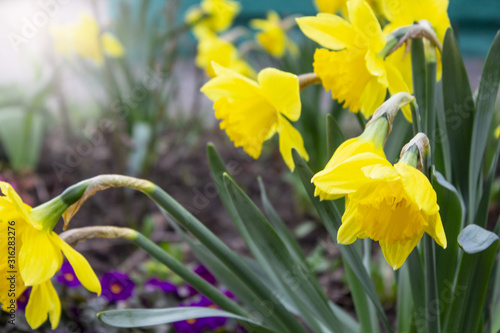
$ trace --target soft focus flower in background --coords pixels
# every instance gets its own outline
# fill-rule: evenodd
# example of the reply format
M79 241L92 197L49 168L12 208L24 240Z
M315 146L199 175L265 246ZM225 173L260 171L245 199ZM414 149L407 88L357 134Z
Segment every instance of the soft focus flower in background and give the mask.
M31 288L26 288L22 294L17 298L17 310L21 311L25 311L26 307L28 303L31 291Z
M267 15L267 19L254 19L250 21L250 25L253 29L260 30L256 35L257 42L270 54L275 57L280 58L284 56L286 51L295 56L298 55L299 51L297 45L286 35L286 28L283 21L281 20L279 15L274 11L268 11Z
M16 253L16 288L17 296L20 296L27 286L31 285L32 289L26 309L26 319L32 328L37 328L49 317L53 328L57 327L60 317L61 308L59 298L50 280L61 267L63 260L63 253L75 270L76 275L82 284L90 291L100 294L101 288L99 281L86 259L60 238L52 231L53 225L61 217L53 211L58 210L50 205L37 207L33 209L25 204L14 190L8 183L0 182L0 189L4 195L0 197L0 225L6 239L9 222L14 222L17 240L16 245L19 250ZM0 264L0 271L6 274L7 270L12 270L5 261ZM0 301L5 307L8 302L7 295L1 294ZM7 242L1 242L0 247L3 253L7 253ZM8 287L5 279L0 282L2 289ZM53 205L58 206L57 197Z
M110 57L117 58L123 57L124 49L122 45L114 35L108 32L100 33L97 21L91 16L87 14L82 14L76 24L64 25L52 25L50 30L56 51L62 55L69 56L76 54L82 57L94 60L98 65L102 64L104 58L104 54Z
M76 287L81 285L80 281L78 280L73 268L69 262L65 261L62 265L60 270L57 276L57 281L60 283L65 285L69 287Z
M366 117L372 115L376 108L385 100L388 88L391 94L410 91L398 69L393 65L382 58L379 53L385 46L386 38L374 13L368 4L362 0L351 0L347 2L349 17L349 21L335 15L321 13L314 17L305 17L297 19L299 26L305 35L328 49L317 49L314 58L314 71L321 79L325 90L331 90L333 98L344 103L344 107L348 107L351 112L361 111ZM411 122L411 112L409 106L403 109L406 118Z
M211 284L214 285L218 282L217 281L216 279L210 271L203 265L199 265L195 267L193 271L198 275Z
M110 302L123 301L128 299L132 296L135 286L135 284L126 273L118 271L112 271L103 274L101 278L102 290L102 296L106 298Z
M144 288L147 290L154 291L159 290L167 294L172 294L176 296L180 296L179 295L178 287L174 284L168 281L159 280L159 279L154 277L150 279L144 283Z
M439 211L436 194L430 183L424 174L417 169L400 160L394 167L381 164L363 168L363 172L369 179L353 193L348 195L346 202L346 209L342 219L342 225L339 229L337 239L340 244L351 244L358 238L369 238L379 242L384 256L391 267L395 270L399 268L422 238L424 232L428 233L441 247L446 248L447 242Z
M238 50L234 45L220 37L205 27L201 26L196 28L192 31L198 40L197 53L195 60L196 65L200 68L203 69L208 76L213 77L217 76L211 63L216 63L222 66L230 69L247 77L254 78L256 74L252 67L244 60L242 59Z
M240 12L241 8L238 1L228 0L202 0L199 6L192 7L186 14L185 19L186 22L192 25L200 25L205 27L214 32L221 32L226 30L231 26L236 15Z
M215 117L221 119L220 128L225 129L227 134L237 147L243 147L244 151L255 159L260 156L263 143L272 137L275 133L279 133L279 139L280 151L286 164L292 171L294 166L291 149L295 148L304 159L309 160L306 152L301 134L291 125L290 121L296 121L300 118L301 106L298 76L271 68L264 69L258 74L257 83L231 70L213 63L217 76L204 85L201 90L206 96L214 102Z

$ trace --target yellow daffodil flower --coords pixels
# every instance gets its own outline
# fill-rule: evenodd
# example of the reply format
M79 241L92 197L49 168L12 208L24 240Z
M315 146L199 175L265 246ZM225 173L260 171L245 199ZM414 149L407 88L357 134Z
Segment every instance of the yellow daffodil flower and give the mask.
M211 63L216 63L224 67L229 68L247 77L254 78L256 74L252 67L247 62L241 58L239 51L229 42L219 37L211 31L201 26L194 29L194 33L198 40L199 40L197 54L195 61L196 65L201 68L204 69L206 74L211 77L215 77L216 75Z
M231 26L234 19L241 9L239 2L230 0L202 0L201 4L188 10L185 17L186 22L192 25L201 25L215 32L221 32L226 30Z
M253 29L262 30L256 36L257 42L270 54L275 57L282 58L287 50L293 55L297 55L299 51L296 45L287 35L279 15L274 11L268 11L266 20L260 19L254 19L250 21L250 25Z
M332 97L340 101L353 112L361 111L368 118L376 109L385 99L388 88L391 94L410 91L398 69L390 63L384 60L379 53L384 47L386 43L386 38L374 13L367 2L360 0L351 0L347 2L349 21L335 15L321 13L314 17L304 17L296 20L304 34L328 49L317 49L314 58L314 71L321 78L324 88L332 91ZM408 106L403 109L405 117L411 122L411 111Z
M388 34L400 27L410 25L421 20L427 20L433 27L440 42L443 43L446 31L450 26L450 21L447 12L448 4L448 0L427 0L417 1L395 0L381 0L382 10L385 16L390 22L384 28L384 33ZM405 77L406 83L411 86L411 62L410 57L404 57L404 49L401 49L387 58L391 63L399 68L401 72L408 73ZM437 79L440 79L442 70L441 55L437 51Z
M9 303L19 297L27 286L31 285L32 289L26 310L26 318L30 326L35 329L45 322L49 315L52 328L56 328L60 319L61 307L59 299L50 280L61 267L63 260L63 253L74 269L77 277L88 290L100 294L101 290L100 282L85 258L51 230L67 206L61 199L57 198L46 204L33 209L22 202L20 197L8 183L0 182L0 189L4 195L0 197L0 218L1 234L16 235L14 262L0 262L0 273L7 277L9 271L15 271L16 288L15 295L9 295L2 291L9 289L10 283L4 279L0 280L1 291L0 300L3 309L7 311ZM4 242L0 242L0 251L7 253L8 245Z
M384 256L389 265L395 270L399 268L422 238L424 232L428 233L441 247L446 248L447 242L439 211L436 194L430 183L423 173L414 167L406 164L405 161L400 161L394 167L380 164L361 168L368 180L355 191L347 196L345 213L342 218L342 224L338 231L337 240L340 244L351 244L358 238L369 238L379 242Z
M387 135L389 124L387 118L381 117L376 120L358 137L347 140L339 146L324 169L316 174L315 174L311 181L315 184L315 196L319 196L321 200L332 200L337 199L355 191L362 184L367 181L367 176L363 173L362 168L371 165L382 165L389 166L391 165L386 159L383 149L384 142Z
M206 96L214 102L215 117L222 120L220 124L221 129L225 129L227 134L237 147L243 147L244 151L256 159L260 156L263 143L272 137L275 133L279 133L279 141L280 151L285 162L292 171L295 167L292 156L292 148L295 148L304 159L308 160L308 155L304 147L303 140L300 133L291 125L290 121L296 121L300 118L301 106L299 87L299 82L297 76L271 68L266 68L259 73L256 81L251 80L232 70L225 68L214 63L213 67L217 76L204 85L201 90Z
M110 57L119 58L123 56L124 52L123 46L113 34L106 32L100 35L97 21L92 17L86 14L82 14L77 24L61 26L55 25L51 26L51 32L55 47L57 52L67 56L75 53L84 58L88 58L93 60L98 64L102 64L105 54Z
M496 128L494 132L494 137L497 139L499 139L500 135L500 126L496 127Z

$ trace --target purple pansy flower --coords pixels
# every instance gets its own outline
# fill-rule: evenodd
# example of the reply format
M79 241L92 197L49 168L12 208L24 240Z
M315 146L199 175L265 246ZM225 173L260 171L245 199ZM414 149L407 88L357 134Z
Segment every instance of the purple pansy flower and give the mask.
M179 295L177 286L176 285L172 283L167 281L163 281L156 278L151 278L151 279L147 281L144 285L145 289L154 291L158 289L166 293L174 294L175 296Z
M17 298L17 310L24 311L26 308L29 298L31 292L31 288L29 287L30 288L26 288L24 292Z
M76 275L73 268L69 262L65 261L62 265L59 273L57 276L57 281L60 283L65 285L69 287L76 287L81 285L81 284Z
M214 331L226 324L228 318L220 317L210 317L206 318L202 318L190 319L173 323L173 327L180 333L199 333L208 330ZM197 295L196 299L186 304L179 306L203 307L207 307L211 308L218 309L218 307L206 297L202 295Z
M202 265L198 265L198 266L194 268L194 272L201 277L211 284L214 285L218 282L217 281L215 277L213 275L206 267Z
M102 295L111 302L126 300L131 297L135 286L134 282L130 278L127 274L122 272L116 271L104 273L101 279L102 291Z

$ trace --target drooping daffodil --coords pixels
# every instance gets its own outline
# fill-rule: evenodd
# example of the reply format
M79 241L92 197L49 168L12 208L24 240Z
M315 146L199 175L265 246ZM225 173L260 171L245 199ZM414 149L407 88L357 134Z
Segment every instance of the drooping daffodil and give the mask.
M195 36L198 40L197 54L195 60L196 65L200 68L203 69L208 76L212 77L216 76L212 63L216 63L224 67L229 68L247 77L254 78L256 74L252 67L244 60L241 57L240 53L236 47L228 41L223 38L218 36L210 30L200 25L193 30Z
M109 57L116 58L122 57L124 53L124 49L121 43L114 35L109 32L100 33L97 21L91 16L87 14L82 14L79 18L78 22L74 24L62 25L52 25L50 30L56 51L61 54L68 56L75 54L83 58L92 59L98 65L102 64L105 55Z
M3 196L0 196L0 235L5 238L14 236L13 243L0 242L0 252L5 253L12 252L12 258L0 262L0 273L4 276L14 276L16 287L14 294L7 293L10 287L10 281L5 279L0 280L0 301L4 310L9 311L9 305L21 296L26 287L32 287L26 310L26 319L31 328L36 329L49 318L53 329L57 328L62 310L59 298L50 280L61 267L64 254L73 268L77 277L84 287L95 293L100 294L101 290L100 282L86 259L57 235L52 229L68 205L59 197L33 209L24 203L12 187L7 182L0 182L0 188Z
M301 112L301 103L299 94L299 81L297 76L271 68L266 68L259 73L256 81L251 80L232 70L214 63L213 66L216 76L204 85L201 90L206 96L214 102L215 116L221 120L220 126L234 143L236 147L242 147L247 154L256 159L260 156L263 143L277 133L279 134L279 145L281 154L286 164L292 171L295 167L292 156L292 147L305 159L308 160L308 155L305 149L301 134L289 122L298 120Z
M185 19L186 22L192 25L201 25L214 32L221 32L227 30L232 24L235 17L240 11L241 7L238 1L228 0L202 0L199 6L195 6L189 9L186 14Z
M286 51L289 51L293 55L297 55L299 51L297 46L287 35L286 28L278 13L274 11L269 11L267 14L267 19L254 19L250 21L250 25L253 29L260 30L260 32L256 34L256 40L268 53L275 57L280 58L284 56Z

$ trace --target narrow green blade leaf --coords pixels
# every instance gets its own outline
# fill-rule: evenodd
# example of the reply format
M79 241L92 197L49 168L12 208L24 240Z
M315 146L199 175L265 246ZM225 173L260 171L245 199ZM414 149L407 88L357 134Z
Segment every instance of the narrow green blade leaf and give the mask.
M451 155L453 162L452 166L453 170L453 184L459 188L461 193L468 193L469 179L469 160L471 148L471 144L473 121L475 110L474 102L467 74L453 31L449 28L445 36L442 55L443 73L442 82L446 123ZM466 205L468 208L471 203L469 198L463 198L467 200Z
M448 289L447 285L453 282L457 270L458 252L458 243L455 241L457 238L463 225L465 213L465 208L460 196L455 188L451 184L446 181L441 173L435 171L432 177L432 184L437 196L437 202L440 208L440 214L445 232L449 244L445 250L440 247L436 247L436 262L438 286L438 290Z
M472 137L471 151L469 169L469 184L470 192L474 193L480 188L478 185L480 172L490 127L495 107L495 103L499 89L500 77L500 31L496 36L488 54L484 67L480 83L477 99L476 111L474 119Z
M299 262L293 259L284 243L260 211L250 199L233 181L227 173L224 178L227 191L252 241L247 244L259 263L263 266L272 279L284 289L300 313L310 326L314 327L310 314L316 317L326 327L335 332L343 332L342 324L329 307L324 293L320 293L316 287L311 283L310 279L315 279L308 272L305 262Z
M458 242L463 251L469 254L474 254L483 251L489 247L493 242L498 241L499 237L495 234L480 227L476 225L469 225L461 232L458 238Z
M152 192L147 194L153 200L163 209L169 213L180 225L188 231L213 253L217 258L257 295L259 300L269 301L269 295L271 295L271 290L259 280L246 264L241 259L238 255L231 250L215 235L204 225L169 195L158 187ZM279 300L273 298L272 303L274 310L272 314L279 318L280 323L284 332L303 332L303 329L294 317L290 314Z
M113 327L130 328L144 327L172 323L185 320L202 318L219 317L229 318L247 322L256 326L261 326L258 322L247 318L235 315L225 311L203 307L175 307L177 308L155 309L129 309L104 311L97 314L98 319L102 322Z
M327 146L327 162L331 158L336 149L345 141L345 137L337 121L331 114L327 114L326 119L326 124Z
M314 196L314 186L311 182L313 175L311 171L305 162L294 149L292 153L296 167L296 172L299 176L307 193L321 218L331 237L336 240L337 231L341 224L341 217L332 201L322 201L320 202L318 198ZM383 308L378 297L372 282L364 266L360 255L353 246L347 246L339 245L339 249L345 262L349 265L359 280L365 290L367 295L372 301L379 316L388 332L392 332L392 329L388 321Z

